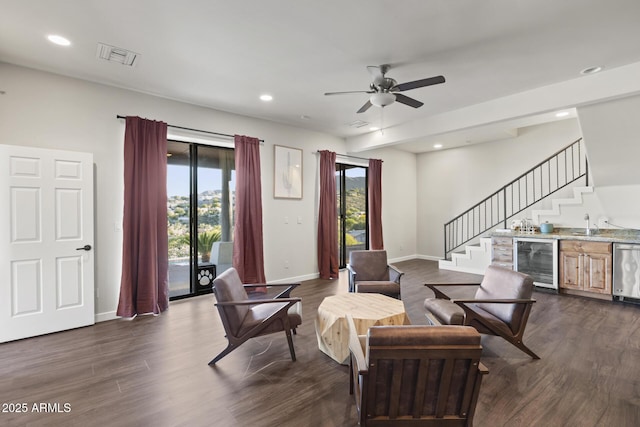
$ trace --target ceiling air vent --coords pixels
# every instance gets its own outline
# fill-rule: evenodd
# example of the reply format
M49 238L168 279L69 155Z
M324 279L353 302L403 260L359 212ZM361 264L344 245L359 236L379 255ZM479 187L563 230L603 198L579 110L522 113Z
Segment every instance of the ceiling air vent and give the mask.
M97 56L98 58L128 66L134 66L139 54L125 49L101 43L98 43Z
M360 120L356 120L348 124L350 127L359 128L369 125L369 123L365 121Z

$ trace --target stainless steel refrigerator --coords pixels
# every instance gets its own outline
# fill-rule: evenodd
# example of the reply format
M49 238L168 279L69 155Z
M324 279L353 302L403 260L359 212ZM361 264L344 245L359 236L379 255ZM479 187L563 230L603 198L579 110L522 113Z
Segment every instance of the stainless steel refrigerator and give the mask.
M634 302L640 302L640 244L626 244L614 243L613 268L613 297L622 300L629 297L637 301Z

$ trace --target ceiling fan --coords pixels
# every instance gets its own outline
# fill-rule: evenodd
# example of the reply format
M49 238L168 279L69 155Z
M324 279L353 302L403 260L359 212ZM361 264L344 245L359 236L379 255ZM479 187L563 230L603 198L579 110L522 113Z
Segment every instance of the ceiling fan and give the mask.
M368 66L367 69L373 78L373 80L370 84L370 90L364 91L328 92L324 95L333 95L357 93L366 93L371 94L370 98L356 113L362 113L368 110L372 105L380 107L384 107L397 101L403 104L416 108L422 107L423 103L400 93L409 90L432 85L444 83L446 79L442 76L437 76L399 84L392 78L386 76L387 71L390 69L390 65L384 64L379 66Z

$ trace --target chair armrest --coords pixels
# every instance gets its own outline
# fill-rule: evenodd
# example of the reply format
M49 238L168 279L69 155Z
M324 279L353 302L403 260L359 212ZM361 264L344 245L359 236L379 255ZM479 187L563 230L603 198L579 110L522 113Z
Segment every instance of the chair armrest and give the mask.
M530 299L454 299L450 301L457 304L472 303L486 303L507 304L531 304L536 302L536 300Z
M282 287L287 286L292 287L296 287L300 285L300 283L296 283L276 284L277 283L271 284L267 284L263 283L261 284L243 284L244 287L272 287Z
M447 283L425 283L424 286L431 288L435 286L445 286L443 287L450 286L478 286L482 283L478 282L471 282L457 283L449 282Z
M293 288L298 286L301 284L299 283L276 284L267 284L263 283L261 284L243 284L244 287L266 287L281 287L288 286Z
M470 283L425 283L424 286L426 286L433 291L437 299L443 299L450 300L451 298L440 290L435 287L438 286L479 286L481 283Z
M213 305L218 306L223 306L246 305L255 305L269 303L281 303L286 302L291 303L288 305L292 305L298 302L301 302L301 298L297 297L292 298L265 299L245 300L231 301L217 302Z
M353 360L355 364L354 368L361 374L366 373L368 370L365 357L352 316L347 313L346 318L348 324L349 336L349 348L352 355Z
M389 263L388 267L389 271L389 276L390 280L395 282L399 284L402 276L404 275L404 272L403 272L393 265Z
M264 287L288 287L273 297L279 299L284 298L290 298L290 292L296 287L300 285L300 283L291 283L289 284L244 284L243 286L246 290L247 288Z

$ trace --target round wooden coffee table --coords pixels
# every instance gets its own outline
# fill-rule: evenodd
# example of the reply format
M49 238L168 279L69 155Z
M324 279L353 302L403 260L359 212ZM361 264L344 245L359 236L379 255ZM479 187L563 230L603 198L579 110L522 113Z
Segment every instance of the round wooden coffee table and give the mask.
M348 314L352 316L358 333L365 335L371 326L384 325L404 325L410 323L402 301L381 294L369 293L347 293L324 298L318 309L315 323L318 346L320 350L341 364L347 364L349 356L349 333L345 315Z

